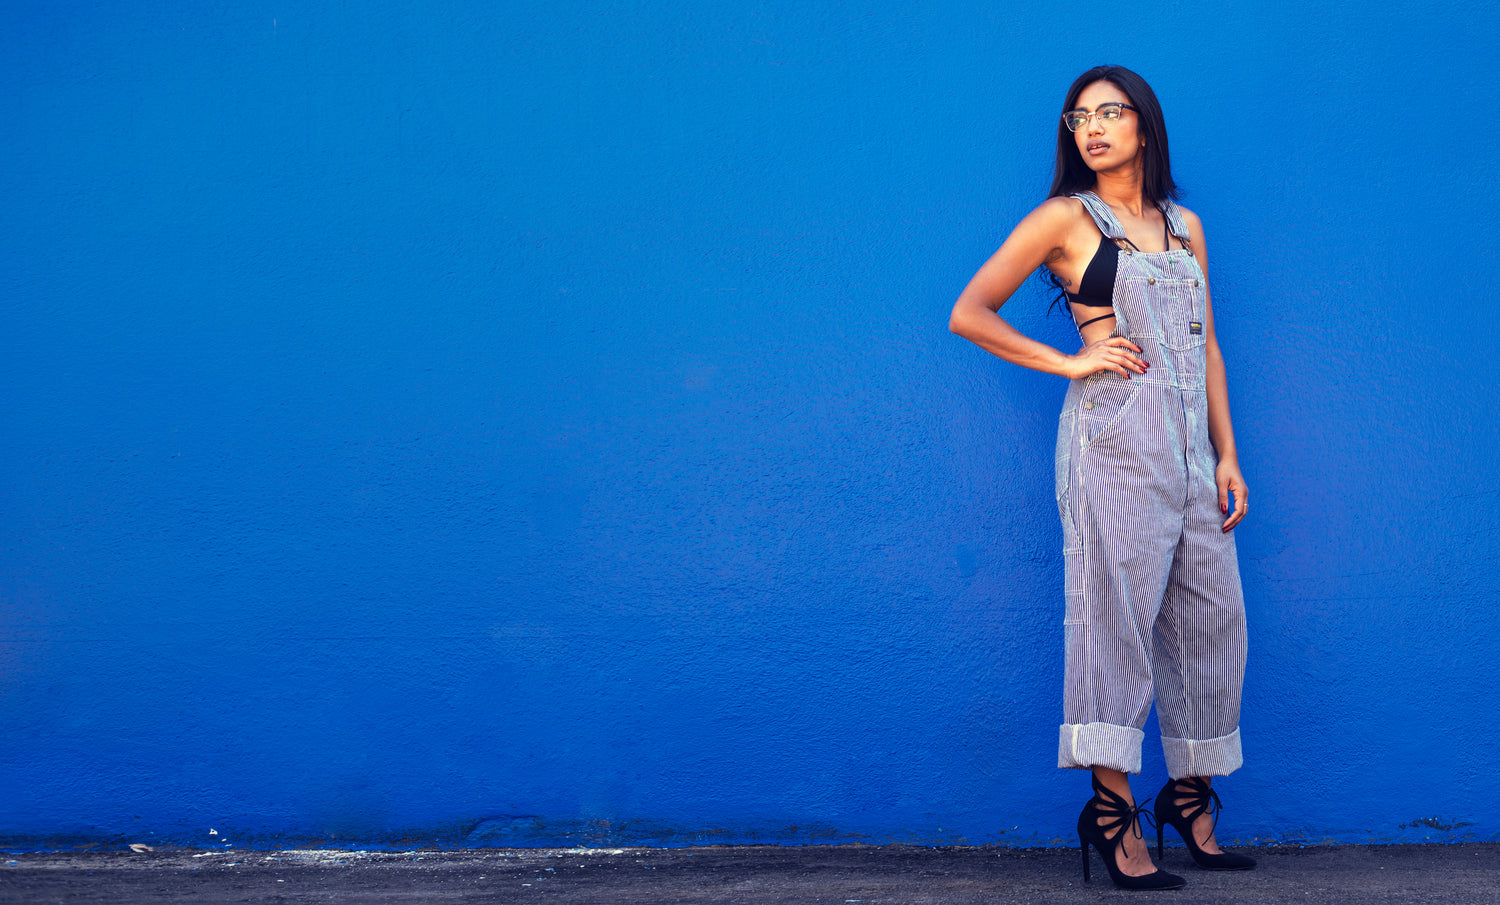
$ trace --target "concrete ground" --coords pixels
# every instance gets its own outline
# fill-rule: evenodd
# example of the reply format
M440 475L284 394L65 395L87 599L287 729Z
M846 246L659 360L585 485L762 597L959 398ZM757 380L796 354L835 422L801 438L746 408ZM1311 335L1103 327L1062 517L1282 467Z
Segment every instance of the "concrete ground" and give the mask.
M1109 883L1097 854L1093 854L1093 883L1082 883L1079 851L885 846L759 846L664 849L496 849L447 851L225 850L104 851L0 854L0 903L238 903L552 903L575 905L670 905L677 903L792 903L862 905L1089 903L1143 898L1186 903L1452 903L1494 905L1500 901L1500 842L1444 845L1274 847L1239 849L1260 859L1256 871L1213 874L1192 867L1183 849L1168 850L1164 866L1187 877L1186 890L1149 893L1120 891Z

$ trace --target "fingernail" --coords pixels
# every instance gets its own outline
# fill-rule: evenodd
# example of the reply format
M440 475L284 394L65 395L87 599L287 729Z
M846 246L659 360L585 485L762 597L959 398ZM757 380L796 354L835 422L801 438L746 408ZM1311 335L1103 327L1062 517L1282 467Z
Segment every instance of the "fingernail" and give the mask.
M1221 502L1221 513L1227 514L1227 504L1222 504Z

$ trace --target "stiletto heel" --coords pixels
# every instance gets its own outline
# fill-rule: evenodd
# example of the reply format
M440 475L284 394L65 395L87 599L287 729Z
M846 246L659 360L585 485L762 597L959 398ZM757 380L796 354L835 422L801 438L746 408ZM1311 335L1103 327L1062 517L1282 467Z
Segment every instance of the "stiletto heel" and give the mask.
M1219 798L1206 779L1199 777L1189 777L1169 781L1155 798L1155 813L1158 836L1158 861L1163 858L1163 826L1170 825L1176 829L1196 864L1201 868L1209 870L1247 870L1255 867L1256 861L1251 857L1230 853L1211 854L1204 851L1195 838L1192 829L1193 822L1204 813L1210 814L1216 827L1218 813L1222 806ZM1185 799L1181 805L1177 804L1177 799Z
M1078 831L1083 859L1084 878L1086 882L1090 879L1088 849L1091 844L1097 849L1103 860L1112 881L1118 887L1137 890L1176 889L1186 885L1183 878L1159 869L1151 874L1140 876L1125 875L1116 863L1115 854L1122 844L1126 833L1133 832L1140 839L1139 819L1144 818L1149 820L1151 815L1139 806L1131 806L1125 799L1106 788L1094 776L1093 785L1095 796L1087 802L1079 818Z

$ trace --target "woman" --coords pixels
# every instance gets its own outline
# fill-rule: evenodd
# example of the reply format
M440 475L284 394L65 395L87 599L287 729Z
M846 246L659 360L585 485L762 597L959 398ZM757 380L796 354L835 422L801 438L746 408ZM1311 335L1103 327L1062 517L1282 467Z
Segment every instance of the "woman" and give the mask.
M1155 94L1140 76L1119 66L1099 66L1079 76L1067 93L1059 126L1055 177L1049 199L1024 218L964 290L953 308L949 329L1008 362L1070 378L1057 441L1057 498L1064 531L1066 612L1065 721L1060 730L1059 766L1092 769L1094 792L1077 823L1087 880L1089 844L1098 850L1115 884L1130 888L1178 888L1184 880L1153 865L1126 774L1140 772L1144 722L1155 699L1170 780L1155 799L1159 859L1163 824L1176 828L1199 867L1248 870L1254 860L1220 851L1213 835L1218 798L1209 781L1242 765L1238 720L1245 655L1245 620L1232 531L1248 511L1248 492L1239 468L1227 399L1225 368L1215 336L1202 225L1196 215L1175 205L1164 121ZM1064 293L1084 345L1070 355L1025 337L997 313L1028 275L1042 267Z

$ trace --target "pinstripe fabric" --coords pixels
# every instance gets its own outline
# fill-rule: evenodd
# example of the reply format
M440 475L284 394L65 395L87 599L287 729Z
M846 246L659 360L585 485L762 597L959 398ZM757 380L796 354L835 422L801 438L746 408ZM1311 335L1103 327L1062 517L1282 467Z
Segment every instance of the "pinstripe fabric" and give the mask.
M1214 471L1217 461L1208 435L1203 322L1207 301L1202 271L1188 250L1150 253L1121 250L1113 298L1117 330L1142 348L1149 372L1126 379L1111 372L1072 381L1061 413L1056 454L1056 493L1064 532L1066 688L1058 758L1059 767L1108 767L1139 773L1144 724L1154 699L1171 777L1226 775L1242 764L1238 720L1246 651L1245 617L1233 535L1221 533ZM1123 229L1106 204L1088 192L1078 196L1105 236L1123 238ZM1170 231L1183 240L1189 235L1180 211L1169 202L1165 213Z

